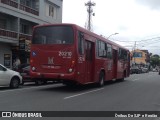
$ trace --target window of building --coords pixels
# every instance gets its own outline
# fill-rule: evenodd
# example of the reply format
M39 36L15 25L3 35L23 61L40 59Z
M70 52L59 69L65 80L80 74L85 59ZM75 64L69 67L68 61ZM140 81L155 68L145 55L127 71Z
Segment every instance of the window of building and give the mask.
M59 8L54 5L47 4L46 7L46 16L53 17L51 18L56 18L57 14L57 9Z
M11 54L4 54L4 66L8 67L9 68L10 68L11 62Z
M29 26L25 24L21 24L20 27L20 29L21 33L28 34L29 34Z
M31 1L30 0L26 0L26 6L32 7L31 6Z
M6 29L6 20L4 19L0 19L0 28L2 29Z
M142 58L142 52L134 52L133 55L133 57L138 58Z
M26 6L31 7L31 0L20 0L20 3Z
M20 4L27 6L36 10L38 10L39 6L38 8L39 4L39 1L37 0L20 0Z

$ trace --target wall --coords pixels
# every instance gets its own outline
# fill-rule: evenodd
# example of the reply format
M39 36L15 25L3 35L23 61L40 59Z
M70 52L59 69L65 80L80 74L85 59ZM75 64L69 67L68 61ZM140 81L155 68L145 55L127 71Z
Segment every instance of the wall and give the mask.
M140 63L146 64L146 53L142 51L137 49L138 50L134 50L134 52L138 52L142 54L142 56L140 57L135 57L133 56L132 59L132 63L134 63L134 62L138 64L142 64ZM131 54L133 55L133 52L132 50Z

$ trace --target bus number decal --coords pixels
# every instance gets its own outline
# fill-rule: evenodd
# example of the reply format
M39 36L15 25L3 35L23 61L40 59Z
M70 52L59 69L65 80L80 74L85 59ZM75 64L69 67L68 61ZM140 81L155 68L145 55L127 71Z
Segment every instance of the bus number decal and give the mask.
M84 57L79 57L78 59L78 63L83 63L83 61L85 61Z
M59 56L65 58L71 58L72 54L72 52L68 52L64 51L66 52L60 51L59 52Z

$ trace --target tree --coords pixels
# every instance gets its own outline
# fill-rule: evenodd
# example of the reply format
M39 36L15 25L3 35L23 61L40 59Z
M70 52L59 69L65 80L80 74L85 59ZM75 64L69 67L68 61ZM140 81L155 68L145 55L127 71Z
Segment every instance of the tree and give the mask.
M154 67L159 66L160 64L160 56L156 54L154 55L152 55L150 59L150 64Z

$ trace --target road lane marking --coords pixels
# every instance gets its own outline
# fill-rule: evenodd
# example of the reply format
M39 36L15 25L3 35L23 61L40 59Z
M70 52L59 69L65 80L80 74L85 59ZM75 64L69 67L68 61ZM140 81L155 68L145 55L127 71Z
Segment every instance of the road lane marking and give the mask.
M64 98L64 99L68 99L79 96L84 95L90 93L91 93L102 90L105 88L101 88L99 89L98 89L86 92L78 94L77 94L70 96Z

